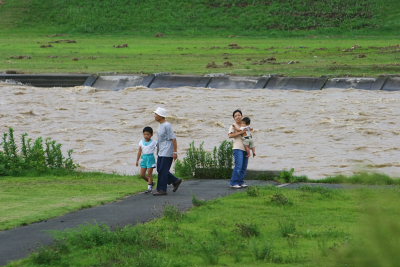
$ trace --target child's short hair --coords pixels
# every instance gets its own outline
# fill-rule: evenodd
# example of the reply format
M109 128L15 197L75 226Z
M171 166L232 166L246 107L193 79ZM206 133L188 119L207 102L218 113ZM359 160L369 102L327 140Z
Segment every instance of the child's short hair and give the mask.
M245 122L247 124L245 125L250 125L251 120L250 119L249 117L244 117L244 119L243 117L241 121Z
M143 132L143 133L147 132L151 134L152 136L153 134L153 129L151 127L147 126L148 127L144 127Z

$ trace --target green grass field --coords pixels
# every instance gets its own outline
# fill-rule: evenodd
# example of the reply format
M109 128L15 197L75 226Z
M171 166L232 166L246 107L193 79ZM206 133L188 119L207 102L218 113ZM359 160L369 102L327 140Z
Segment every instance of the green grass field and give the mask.
M53 247L44 248L27 259L8 265L13 266L213 266L395 266L400 259L398 254L400 229L399 217L400 209L398 205L399 186L383 189L368 189L334 190L319 188L303 187L298 190L280 189L272 187L262 188L249 188L247 192L243 192L209 202L193 201L199 205L184 215L171 206L167 206L164 212L165 217L152 222L133 227L129 226L112 232L107 226L86 226L64 233L56 233L58 240Z
M142 180L135 176L126 176L97 173L77 173L69 175L59 176L47 175L39 177L0 177L0 220L0 231L66 214L69 212L98 205L117 200L129 195L145 190L146 186Z
M127 35L104 35L98 36L78 34L73 34L60 37L48 37L43 33L10 33L0 35L0 71L14 70L19 72L36 73L97 73L106 72L129 73L151 73L168 72L178 74L196 74L223 73L247 76L273 74L281 74L291 76L319 76L323 75L340 76L376 76L386 74L395 74L400 72L399 38L391 37L380 39L373 37L366 37L357 39L338 37L324 37L306 38L298 37L276 38L239 37L229 38L222 38L212 37L208 38L168 36L163 38L149 37L134 37ZM45 48L40 47L56 40L74 40L76 43L50 43L53 47ZM113 46L127 43L128 48L114 48ZM208 67L213 61L215 65Z

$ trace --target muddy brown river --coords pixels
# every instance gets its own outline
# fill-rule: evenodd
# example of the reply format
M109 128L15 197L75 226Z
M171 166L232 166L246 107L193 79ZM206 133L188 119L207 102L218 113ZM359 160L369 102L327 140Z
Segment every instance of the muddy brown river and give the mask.
M376 91L349 89L330 89L319 91L246 89L240 90L206 89L197 88L151 89L141 87L115 91L100 90L89 87L59 88L40 88L0 83L0 130L5 133L10 127L14 128L18 138L26 131L33 139L40 136L50 137L63 144L63 150L74 149L73 158L85 170L91 170L129 174L137 173L138 169L134 165L139 141L144 126L159 128L153 117L153 112L157 106L165 107L170 111L171 117L167 119L172 122L177 135L179 148L179 157L183 158L189 145L193 140L197 145L203 142L206 149L210 150L227 138L227 131L232 121L232 110L239 108L252 119L252 126L255 130L254 136L258 154L249 161L249 169L264 170L278 170L294 168L297 175L306 175L310 178L317 179L332 175L349 174L360 171L372 171L400 177L400 92Z

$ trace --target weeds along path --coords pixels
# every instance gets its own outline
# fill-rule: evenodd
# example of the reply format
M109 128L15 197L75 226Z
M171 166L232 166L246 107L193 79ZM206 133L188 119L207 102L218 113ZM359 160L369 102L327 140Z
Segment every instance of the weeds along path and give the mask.
M146 222L163 215L164 207L171 205L176 206L181 210L186 210L192 207L192 197L195 196L200 199L209 200L225 196L238 191L229 188L227 180L190 180L184 181L178 191L174 193L169 191L167 196L155 197L149 194L139 194L128 197L124 200L92 208L82 210L68 214L64 216L10 230L0 232L0 265L3 265L12 260L20 259L25 257L41 246L50 244L53 240L50 231L57 230L64 230L69 228L73 228L86 223L93 224L106 224L114 228ZM273 182L261 181L249 181L248 185L263 185L274 184Z

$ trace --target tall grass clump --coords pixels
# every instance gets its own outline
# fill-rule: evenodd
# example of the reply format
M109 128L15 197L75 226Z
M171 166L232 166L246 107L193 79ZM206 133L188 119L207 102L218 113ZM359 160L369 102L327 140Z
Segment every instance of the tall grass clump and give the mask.
M0 176L9 176L22 175L29 172L45 173L50 170L61 169L71 171L77 168L77 164L75 164L72 158L72 150L68 150L66 158L63 154L61 148L63 146L50 138L43 140L42 136L34 140L28 137L26 133L21 136L21 148L19 149L14 136L14 129L10 127L8 133L4 133L1 141L0 160Z
M176 171L180 176L194 178L203 178L224 179L228 179L232 173L233 163L233 146L232 142L227 141L223 141L219 147L214 147L213 152L209 152L203 149L204 142L197 148L193 142L191 143L188 151L185 158L181 161L178 160L176 164Z
M314 182L325 183L329 183L350 184L354 184L377 185L400 185L400 179L393 178L387 175L379 173L360 172L355 174L351 176L347 176L341 175L330 177L324 178L326 179L317 180Z
M293 168L288 171L289 170L284 170L280 172L280 174L278 178L278 181L286 183L293 183L308 182L309 180L307 176L298 176L294 175L294 168Z

